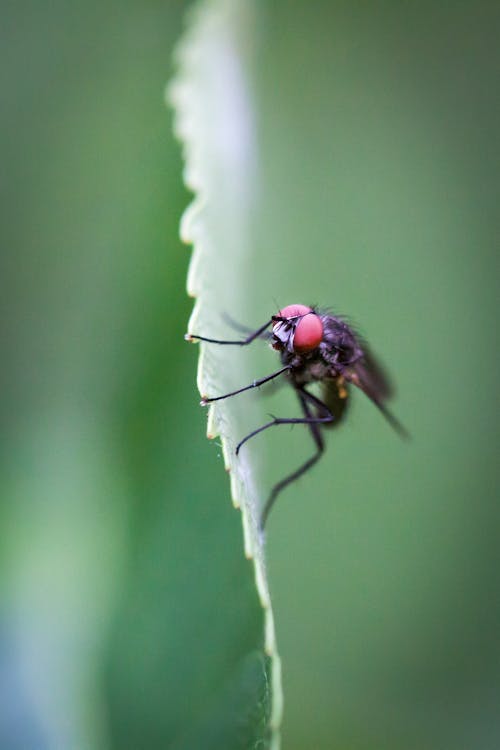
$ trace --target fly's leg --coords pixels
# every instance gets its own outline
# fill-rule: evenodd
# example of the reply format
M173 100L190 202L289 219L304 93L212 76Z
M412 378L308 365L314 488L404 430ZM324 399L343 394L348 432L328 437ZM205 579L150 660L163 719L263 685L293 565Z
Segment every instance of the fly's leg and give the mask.
M215 397L209 398L204 396L201 401L201 405L206 405L212 402L225 399L260 386L278 377L290 369L288 365L269 375L254 381L249 385L228 393Z
M251 332L245 339L235 340L219 340L196 335L187 333L184 338L189 341L202 341L222 345L233 345L244 346L248 345L261 336L271 324L270 318L267 322L255 331Z
M226 313L222 313L222 317L225 322L235 330L243 334L250 335L255 333L249 326L244 325L233 319L230 315ZM270 338L271 333L265 329L264 330L260 329L260 333L255 337L265 340Z
M272 421L269 422L245 436L239 443L236 448L236 454L238 454L242 446L253 437L267 429L273 426L287 424L291 425L296 424L316 424L329 423L333 421L334 417L329 413L328 415L315 417L314 416L301 418L279 418L273 417Z
M263 531L270 512L277 498L281 491L305 474L320 458L324 450L324 441L320 429L320 423L326 421L333 421L333 416L326 405L318 398L303 388L297 388L298 395L310 432L315 444L316 448L314 455L303 464L299 468L279 482L274 486L263 508L260 519L260 530ZM308 402L313 403L318 412L330 417L328 420L315 418L311 410Z

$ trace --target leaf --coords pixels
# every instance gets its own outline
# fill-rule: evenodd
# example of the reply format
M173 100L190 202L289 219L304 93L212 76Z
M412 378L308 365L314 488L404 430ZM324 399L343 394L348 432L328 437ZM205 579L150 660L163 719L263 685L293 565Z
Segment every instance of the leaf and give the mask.
M176 112L175 130L184 147L186 185L195 193L195 198L183 217L181 232L182 239L194 245L188 280L188 292L197 299L188 327L190 333L213 337L222 330L224 312L236 317L252 307L246 280L252 253L250 233L256 186L255 166L257 161L254 110L250 83L252 71L255 21L253 3L246 0L235 2L217 1L199 4L191 16L188 29L178 49L178 73L168 92ZM259 507L254 481L256 469L247 451L235 456L235 447L241 432L239 425L248 421L248 401L231 399L210 405L208 416L208 436L221 438L225 467L229 471L233 504L241 510L246 558L253 559L256 587L255 606L263 606L265 613L265 632L264 649L271 692L255 711L255 722L260 723L270 701L272 705L269 727L263 727L260 740L265 742L269 732L271 747L278 747L282 703L279 656L276 647L274 624L264 558L263 537L258 528ZM198 387L201 395L220 394L251 380L244 352L222 347L201 342L198 372Z

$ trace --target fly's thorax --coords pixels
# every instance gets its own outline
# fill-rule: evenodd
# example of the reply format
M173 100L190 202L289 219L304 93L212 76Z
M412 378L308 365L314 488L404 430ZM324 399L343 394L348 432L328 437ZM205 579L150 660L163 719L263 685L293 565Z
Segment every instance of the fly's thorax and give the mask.
M331 372L331 368L320 356L308 357L294 355L290 361L285 364L291 364L291 378L298 384L303 385L317 381L321 381L330 376Z
M329 363L332 369L332 374L337 373L342 373L343 368L360 359L363 355L363 351L357 338L354 332L345 321L330 315L322 315L324 333L322 343L320 347L321 354L325 361Z
M317 380L323 380L330 375L330 366L318 357L307 364L306 368L310 381Z

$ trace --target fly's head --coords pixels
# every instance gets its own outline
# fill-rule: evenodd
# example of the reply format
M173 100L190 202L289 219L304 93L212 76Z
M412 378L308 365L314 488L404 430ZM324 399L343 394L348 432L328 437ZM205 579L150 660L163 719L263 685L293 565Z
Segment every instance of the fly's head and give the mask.
M321 317L310 307L304 305L297 304L284 307L278 314L272 317L272 347L281 352L285 352L291 355L303 355L312 352L319 347L323 339L323 323Z

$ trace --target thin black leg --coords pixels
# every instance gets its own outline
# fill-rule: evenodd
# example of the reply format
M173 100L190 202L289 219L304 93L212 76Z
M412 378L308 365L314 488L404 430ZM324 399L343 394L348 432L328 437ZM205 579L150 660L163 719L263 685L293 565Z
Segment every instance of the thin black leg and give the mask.
M249 385L231 392L215 397L209 398L204 396L201 401L201 405L205 405L212 402L228 398L251 389L258 387L278 377L282 374L290 369L290 366L286 366L270 375L254 381Z
M189 341L197 340L222 345L233 345L244 346L250 344L262 334L271 324L271 318L264 325L251 333L243 340L219 340L196 335L194 334L186 334L185 339Z
M232 318L229 314L224 312L222 315L223 320L235 330L243 334L249 335L255 333L250 327L240 323ZM269 330L264 329L257 337L265 340L270 338L272 334Z
M333 415L329 414L322 417L288 418L273 418L273 420L258 428L247 435L240 441L236 448L236 454L238 454L242 446L253 437L267 429L275 425L292 424L315 424L328 423L332 422L334 418Z
M263 508L260 519L260 530L263 531L270 512L278 496L282 490L299 478L304 474L318 461L324 450L324 442L319 425L319 420L315 419L309 407L308 401L313 403L318 410L318 414L322 412L332 418L333 417L325 404L319 399L302 388L297 388L297 393L311 433L316 446L316 451L314 455L291 474L276 484L273 488Z

